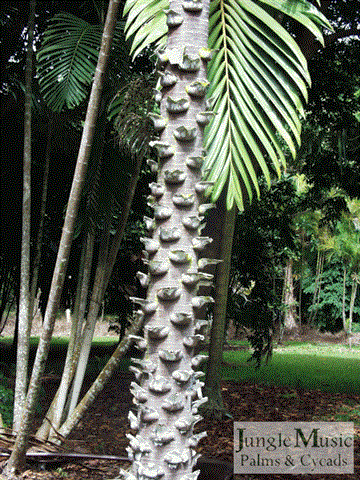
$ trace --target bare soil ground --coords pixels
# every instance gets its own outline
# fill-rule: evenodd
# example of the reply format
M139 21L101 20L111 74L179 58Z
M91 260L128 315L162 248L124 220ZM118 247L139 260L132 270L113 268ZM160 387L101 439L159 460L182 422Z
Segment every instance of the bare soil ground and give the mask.
M69 336L71 326L71 322L67 319L65 313L56 320L54 329L53 334L54 337L65 337ZM96 325L95 330L95 337L113 337L115 338L119 335L113 330L109 330L109 321L106 316L103 321L99 320ZM5 337L8 336L13 336L15 327L15 314L10 314L5 326L0 335ZM31 336L40 336L41 333L42 323L41 315L39 313L34 319L32 327Z

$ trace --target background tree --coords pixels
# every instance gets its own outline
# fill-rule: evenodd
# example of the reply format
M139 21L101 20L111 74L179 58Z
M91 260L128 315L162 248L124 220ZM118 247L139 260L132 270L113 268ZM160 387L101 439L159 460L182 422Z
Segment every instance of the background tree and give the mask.
M360 255L360 237L359 232L355 227L352 216L343 214L341 220L337 224L333 232L327 230L322 232L320 248L326 252L329 259L334 256L338 258L343 265L343 283L342 306L342 312L343 328L346 333L351 333L353 318L354 307L356 298L357 288L359 281ZM352 281L349 308L349 317L346 316L346 283L347 275L349 275Z

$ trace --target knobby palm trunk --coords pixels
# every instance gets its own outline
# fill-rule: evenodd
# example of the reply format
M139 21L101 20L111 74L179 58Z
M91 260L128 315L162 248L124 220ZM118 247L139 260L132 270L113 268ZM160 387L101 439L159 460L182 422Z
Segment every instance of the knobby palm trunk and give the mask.
M39 389L41 377L44 371L55 321L68 262L69 256L80 199L82 188L84 181L93 138L94 131L102 89L104 72L109 54L115 25L117 12L120 0L111 0L109 6L97 65L85 120L84 128L67 209L49 296L43 324L43 330L40 340L35 360L27 397L15 444L11 456L6 464L5 474L10 478L20 469L24 468L25 455L30 428Z
M155 128L162 129L160 140L151 144L157 149L159 158L157 183L151 184L152 197L150 201L154 209L154 220L147 219L147 225L153 237L142 239L148 256L149 280L147 300L133 299L135 303L141 304L146 323L144 336L135 339L139 348L146 350L144 360L135 360L136 366L131 367L138 382L131 385L136 411L129 414L131 427L139 432L135 436L127 435L130 441L129 454L133 462L131 472L120 471L126 479L155 478L170 480L197 478L191 474L197 458L195 447L204 433L193 435L193 426L200 418L197 408L207 400L202 397L200 375L195 370L202 360L202 356L193 356L194 346L202 337L200 331L206 322L199 319L201 308L214 299L196 294L200 282L209 280L209 276L200 271L207 263L206 259L199 261L199 254L210 240L206 237L199 237L200 226L207 206L201 203L202 193L207 184L201 182L201 172L205 102L206 78L206 61L199 55L206 54L208 30L209 1L193 2L177 0L171 3L171 9L167 15L169 30L167 48L159 56L165 67L160 78L159 90L161 118L154 118ZM139 274L144 284L148 280L146 276Z
M32 84L33 62L33 43L35 20L35 8L36 2L33 0L30 3L30 12L28 28L28 38L25 77L25 99L24 132L23 175L22 225L21 261L20 270L20 286L18 336L15 391L13 432L19 431L22 410L25 403L27 384L30 330L31 326L30 317L31 312L30 307L30 234L31 210L31 144L32 134L31 130Z

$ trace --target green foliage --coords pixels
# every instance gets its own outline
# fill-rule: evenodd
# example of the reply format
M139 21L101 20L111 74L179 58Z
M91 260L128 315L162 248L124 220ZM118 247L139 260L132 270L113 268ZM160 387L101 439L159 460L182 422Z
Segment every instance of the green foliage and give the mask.
M163 46L165 42L165 37L167 33L166 16L164 10L169 7L169 0L154 0L150 1L138 0L127 0L125 5L123 14L127 16L125 28L126 38L133 36L132 41L131 53L135 57L151 44L158 46Z
M89 86L92 82L98 58L103 29L103 25L91 25L86 21L69 13L62 12L57 14L51 19L48 27L44 33L42 43L37 55L38 64L37 69L41 93L50 108L57 112L62 111L65 106L71 109L77 106L87 98ZM114 33L113 48L116 53L116 62L127 74L127 67L126 50L123 38L122 27L118 24Z
M342 308L343 286L343 266L339 261L333 260L327 263L321 276L321 289L319 295L319 304L308 306L308 311L311 312L315 309L317 310L316 323L318 327L325 331L330 331L334 332L342 329ZM306 271L303 280L304 294L313 294L315 287L315 280L311 273ZM347 275L346 286L346 306L348 307L350 300L350 293L352 281ZM360 313L360 302L358 301L354 309L354 321L358 320Z
M360 333L360 320L358 323L354 324L353 324L352 328L352 332L355 333ZM359 305L358 312L360 316L360 307Z
M313 86L309 94L308 112L304 126L302 138L302 146L296 159L296 163L298 171L305 174L312 187L309 193L314 199L322 193L336 186L350 196L355 197L359 195L360 170L359 155L359 122L356 117L360 109L360 96L355 95L359 88L360 66L358 59L360 55L360 43L358 39L349 39L345 42L337 42L326 47L326 54L321 51L310 60L309 65ZM350 2L340 2L346 4Z
M12 390L7 385L7 379L0 371L0 412L3 422L6 427L10 427L12 424L13 415L13 411L14 395Z
M209 65L208 76L211 85L209 91L214 103L214 110L217 114L210 125L207 134L206 148L208 153L205 168L211 170L207 178L216 183L212 192L213 201L218 198L225 184L227 185L227 205L230 210L235 201L241 211L244 205L243 195L245 191L251 201L253 188L259 193L256 171L259 167L270 185L270 175L265 157L269 158L279 175L282 166L285 162L281 141L283 140L295 157L296 144L300 145L300 132L301 128L298 114L303 112L302 101L307 98L307 84L309 80L305 59L295 41L285 29L270 15L256 3L250 1L244 2L216 1L211 3L209 41L209 47L219 50ZM282 11L287 2L271 2ZM297 15L296 8L292 8L292 12L299 22L302 17ZM320 35L318 27L310 21Z
M64 107L73 108L86 98L88 91L87 87L91 84L97 60L102 33L101 25L91 25L82 19L64 12L54 16L44 34L42 45L37 55L39 82L44 98L54 111L61 111Z
M334 256L340 259L344 265L353 273L357 274L360 270L360 231L356 230L354 226L353 219L351 216L343 214L341 221L337 222L337 224L333 234L328 237L322 247L328 253L330 257Z
M280 309L282 282L282 270L285 259L297 248L294 242L294 232L291 226L293 217L297 210L299 199L295 193L292 181L288 177L276 183L268 190L263 186L261 198L253 203L250 207L238 216L234 238L231 275L229 291L229 304L228 309L229 317L234 319L234 322L252 329L257 322L259 327L266 325L271 326ZM250 295L245 297L241 288L248 288L252 281L255 283Z

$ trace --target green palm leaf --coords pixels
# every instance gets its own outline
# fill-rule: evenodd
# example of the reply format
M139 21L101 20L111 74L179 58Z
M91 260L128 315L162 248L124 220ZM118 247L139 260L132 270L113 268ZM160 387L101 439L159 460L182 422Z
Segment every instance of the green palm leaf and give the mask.
M133 36L132 43L131 52L134 58L150 44L160 45L164 45L167 32L166 16L163 9L169 8L169 0L128 0L125 5L123 14L127 16L125 28L126 38Z
M49 26L45 31L42 45L37 55L38 65L38 72L40 88L45 100L54 111L61 111L64 107L73 108L81 103L86 97L88 93L88 87L92 81L96 65L102 33L102 25L91 25L87 22L73 15L66 13L59 13L53 17Z
M269 162L279 175L285 165L284 144L295 157L300 141L301 126L299 117L303 112L303 103L307 98L307 88L310 83L306 60L295 41L281 25L254 0L214 0L211 5L209 32L209 47L218 51L209 66L208 73L210 84L209 94L212 98L216 115L207 129L205 146L208 151L204 167L208 180L215 182L211 198L215 202L227 185L227 205L230 209L235 201L239 209L243 209L244 203L243 196L245 192L251 201L253 189L259 194L257 175L260 169L270 185ZM274 0L261 0L261 2L279 10L306 26L317 38L322 38L319 26L329 26L325 18L308 1Z
M332 29L328 21L316 7L306 0L288 0L284 2L283 0L260 0L261 2L270 6L280 11L290 17L298 21L311 31L313 35L317 38L317 40L323 44L323 37L318 27L320 26L326 29ZM320 0L316 1L320 6Z

